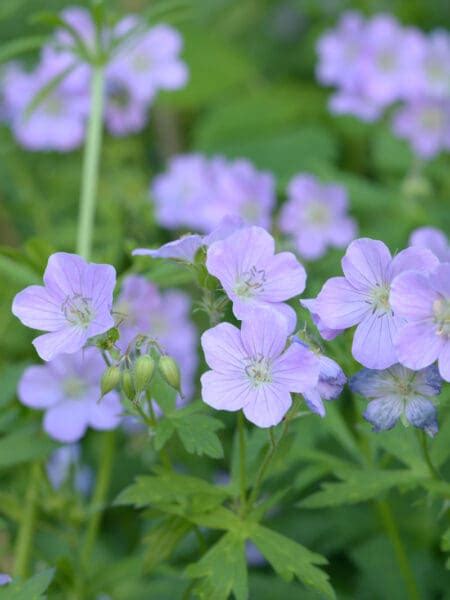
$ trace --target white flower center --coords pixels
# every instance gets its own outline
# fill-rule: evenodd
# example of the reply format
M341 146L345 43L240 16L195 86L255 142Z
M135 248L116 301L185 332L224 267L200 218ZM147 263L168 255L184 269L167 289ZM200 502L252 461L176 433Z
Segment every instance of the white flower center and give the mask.
M386 313L390 313L392 309L389 302L390 288L386 285L376 285L371 291L371 302L373 307L376 312Z
M67 297L62 306L62 310L68 322L72 325L87 328L94 318L94 313L91 299L83 297L79 293L71 297Z
M263 291L266 280L266 272L262 269L258 269L254 266L247 271L243 273L237 281L234 290L237 296L241 298L250 298Z
M86 390L86 386L85 382L80 379L75 377L72 377L65 380L63 386L64 393L67 398L73 399L78 398L82 396Z
M450 299L440 298L434 302L433 307L434 318L437 328L437 334L445 336L450 338Z
M306 218L308 222L314 225L326 225L330 222L331 218L330 212L328 207L318 202L317 202L310 205L307 209L306 214Z
M152 62L151 58L147 55L143 53L142 53L135 56L133 61L132 62L134 68L137 72L141 72L141 73L145 72L151 68Z
M270 360L263 356L257 356L249 359L245 368L245 372L254 387L258 387L261 385L269 383L272 381L271 366Z
M380 69L384 72L390 72L394 71L396 64L395 55L390 51L384 51L379 54L377 60L378 65Z
M423 111L421 117L421 121L424 128L428 130L433 132L437 132L444 128L444 117L443 113L441 109L434 107L436 108L428 108Z

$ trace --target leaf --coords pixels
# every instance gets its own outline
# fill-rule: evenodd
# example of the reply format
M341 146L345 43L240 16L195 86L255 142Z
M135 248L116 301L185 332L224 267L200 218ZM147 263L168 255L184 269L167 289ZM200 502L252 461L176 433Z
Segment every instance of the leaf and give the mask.
M159 370L156 370L151 383L151 396L153 400L155 400L161 409L166 414L170 414L175 409L177 397L177 393L163 378L159 372Z
M313 588L329 598L334 598L335 594L328 581L328 575L316 565L324 565L328 562L323 556L316 554L294 541L278 533L256 523L250 533L250 538L278 574L288 582L295 577L305 585Z
M159 419L155 428L154 445L156 451L160 451L166 444L172 436L175 430L174 426L172 422L168 417Z
M248 582L245 549L245 539L237 534L228 531L197 563L187 566L186 573L189 577L202 580L193 587L192 592L201 600L227 600L232 592L237 600L248 600Z
M27 427L20 431L15 432L0 438L0 469L10 467L33 460L46 457L50 452L56 448L56 444L48 438L43 436L37 427Z
M346 477L345 481L336 483L324 483L321 490L313 494L297 505L303 508L319 508L337 506L345 504L353 504L370 500L389 490L394 487L405 485L414 487L419 484L423 477L412 471L408 470L385 471L377 470L366 470L357 472Z
M43 36L31 36L12 40L0 46L0 63L6 62L24 53L38 50L43 47L47 40L47 38Z
M5 278L17 287L21 287L33 284L41 284L42 282L37 273L25 264L5 255L0 253L0 274L2 278Z
M441 540L441 550L447 553L450 553L450 528L448 528L444 533ZM446 568L450 570L450 557L448 557L446 563Z
M151 571L160 564L170 558L178 544L187 534L192 529L193 525L184 518L172 517L165 518L159 523L148 533L144 539L144 543L148 546L144 560L144 567L147 572Z
M48 569L35 575L31 578L23 582L18 581L14 581L10 584L4 587L0 587L0 600L42 600L45 598L44 594L49 586L54 575L54 569Z
M184 416L183 411L179 411L177 414L172 416L172 423L175 428L180 439L187 452L193 454L210 456L212 458L218 459L223 457L223 449L220 440L215 432L224 427L223 423L217 419L206 415L199 414L195 414Z

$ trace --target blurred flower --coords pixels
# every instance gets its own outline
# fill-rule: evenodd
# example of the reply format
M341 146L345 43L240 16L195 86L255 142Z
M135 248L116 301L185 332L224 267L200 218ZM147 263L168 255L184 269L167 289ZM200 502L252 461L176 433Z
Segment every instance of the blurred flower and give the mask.
M75 354L58 357L44 365L28 367L24 372L18 386L18 396L21 403L32 408L45 410L44 429L52 438L65 443L72 443L82 438L87 428L91 427L98 430L108 430L116 427L120 420L121 406L118 392L107 393L100 401L100 381L105 365L99 351L94 348L88 348Z
M27 327L50 332L35 338L33 343L40 357L46 360L50 360L59 354L74 353L81 349L89 338L105 332L115 325L111 314L112 298L116 280L115 270L111 265L88 263L78 255L60 252L50 256L44 275L44 286L31 285L17 294L13 300L12 311Z
M289 306L282 303L290 298L299 294L304 290L306 279L305 270L292 253L286 252L275 254L275 243L273 237L261 227L247 227L236 232L224 240L213 243L208 249L206 263L208 272L219 279L226 293L233 303L233 312L238 319L246 318L255 309L269 307L282 315L289 323L289 327L293 329L296 321L295 311Z
M384 371L363 369L350 379L349 384L353 391L371 400L363 416L368 421L373 425L373 430L377 432L393 428L399 419L403 418L413 426L423 429L428 435L433 436L437 433L438 429L435 406L429 398L438 395L441 390L442 381L436 367L432 366L420 371L413 371L397 364Z
M390 298L392 282L396 276L405 271L413 269L426 271L434 268L438 262L435 256L428 250L414 247L404 250L393 258L389 250L383 242L366 238L362 238L351 243L342 261L344 277L333 277L326 282L318 296L316 304L317 313L325 326L334 329L344 329L357 325L354 336L352 350L355 359L368 368L379 369L387 368L398 361L393 340L396 333L403 322L396 311L392 309Z
M314 324L315 324L322 338L328 341L332 340L339 335L345 330L341 329L333 329L326 327L317 312L317 299L301 299L300 301L301 305L309 311Z
M450 36L448 32L443 30L437 30L430 33L424 45L423 51L418 71L421 77L421 82L420 95L438 99L449 99L450 95Z
M409 141L414 152L421 158L428 159L433 157L443 150L450 149L450 96L444 100L435 100L428 98L420 98L407 103L394 114L392 125L393 130L396 135Z
M411 246L416 246L426 248L433 252L434 255L442 262L450 262L450 245L446 235L439 229L432 227L421 227L412 232L409 242Z
M234 161L229 161L217 156L209 160L202 155L193 154L177 156L170 161L168 171L156 177L153 182L151 192L155 203L157 220L162 226L172 229L186 227L208 233L219 225L226 216L240 217L249 223L269 227L271 219L271 214L275 201L274 178L268 173L257 171L249 161L241 159Z
M412 271L399 275L392 284L391 297L391 304L397 316L406 320L406 324L400 329L396 336L395 345L399 362L408 368L418 370L426 367L438 360L440 374L446 381L450 381L450 263L442 263L430 273L423 273Z
M77 444L68 444L56 449L50 456L47 462L46 467L47 475L52 486L56 490L60 489L73 473L74 488L82 494L86 496L88 495L92 486L93 478L93 474L92 470L89 466L80 464L80 446Z
M118 345L124 353L135 336L139 334L147 335L157 339L167 353L171 355L179 364L181 373L183 393L188 397L193 393L194 377L197 367L197 334L196 329L189 317L191 310L191 301L185 293L176 290L162 292L152 283L140 275L129 275L123 279L121 292L115 304L114 309L120 333Z
M242 409L247 419L261 428L278 425L292 404L291 392L302 393L318 384L319 362L313 353L303 346L295 343L286 348L288 330L285 320L271 310L260 310L242 322L240 330L228 323L222 323L204 333L201 339L206 361L211 370L201 376L203 402L219 410L236 411Z
M9 575L4 573L0 573L0 586L4 586L12 582L12 577Z
M144 128L148 121L148 104L138 99L133 95L132 90L122 82L115 79L112 75L108 75L106 81L106 96L105 117L106 125L110 133L117 136L122 136L140 131Z
M356 222L347 215L348 202L345 188L339 185L328 185L319 183L314 176L302 174L294 177L288 185L288 199L282 208L280 216L279 225L281 232L293 238L300 256L306 259L313 260L319 258L325 253L327 246L344 247L356 236Z

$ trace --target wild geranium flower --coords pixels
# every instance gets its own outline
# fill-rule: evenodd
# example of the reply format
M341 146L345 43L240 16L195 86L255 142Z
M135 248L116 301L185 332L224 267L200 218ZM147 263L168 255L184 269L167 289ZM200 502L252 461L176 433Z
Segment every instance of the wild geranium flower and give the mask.
M61 446L52 452L46 464L46 470L48 478L54 490L59 490L72 476L74 489L86 496L89 494L93 481L93 473L91 468L87 465L81 463L81 452L80 445L74 443Z
M111 265L88 263L78 255L60 252L50 256L44 275L44 286L32 285L17 294L13 301L12 312L28 327L49 332L36 338L33 343L40 357L45 360L50 360L59 354L76 352L82 348L89 338L105 332L115 325L111 314L112 300L116 279L115 269Z
M301 174L294 177L288 185L288 199L281 211L279 225L281 232L293 238L298 252L303 258L313 260L323 256L328 246L345 247L355 237L356 231L355 221L347 215L348 202L345 188L339 185L321 184L313 175Z
M12 577L9 575L4 573L0 573L0 586L4 586L12 582Z
M406 320L406 324L398 331L395 341L395 346L399 362L408 368L418 370L426 367L438 360L439 372L445 381L450 381L450 263L443 263L430 273L423 273L412 271L399 275L392 284L391 297L391 305L398 316Z
M183 394L189 397L193 390L195 372L197 368L197 350L198 336L194 325L190 319L192 307L189 297L183 292L174 290L162 292L152 283L142 276L136 275L129 275L123 280L120 294L114 306L114 314L118 324L120 335L118 345L122 351L126 351L127 347L138 334L144 334L156 339L170 355L174 357L180 366Z
M447 31L442 30L438 30L430 33L424 44L424 49L418 70L421 78L421 95L434 98L448 99L450 92L450 36Z
M306 279L305 270L292 253L286 252L275 254L275 243L273 237L261 227L249 227L239 230L224 240L213 243L208 249L206 263L209 273L218 278L228 296L233 301L233 312L238 319L243 319L249 316L253 310L269 306L281 314L288 320L291 327L295 326L296 316L294 310L283 302L299 294L304 290Z
M105 119L108 130L115 136L123 136L140 131L144 128L148 121L149 111L149 104L135 97L132 92L125 84L115 77L113 73L107 72L105 91L106 95L105 110Z
M204 333L201 339L206 361L211 370L202 375L201 380L203 401L214 408L222 410L235 411L242 409L247 419L260 427L270 427L278 424L290 408L292 402L291 393L302 393L316 386L319 372L319 361L313 353L302 345L294 343L286 348L288 332L286 321L276 313L270 310L260 310L251 317L243 321L240 330L229 323L222 323Z
M328 341L332 340L339 335L345 330L339 329L337 330L326 327L322 321L317 311L317 299L301 299L300 301L301 305L309 311L314 324L315 324L322 338Z
M442 262L450 262L450 245L447 236L439 229L432 227L422 227L413 231L410 237L409 242L411 246L416 246L429 249Z
M319 376L317 384L309 389L305 390L302 394L308 407L311 411L324 417L326 413L323 400L334 400L340 395L347 380L345 375L340 366L333 360L319 352L315 352L319 362ZM294 338L294 342L308 348L307 344L298 338Z
M119 394L114 391L107 394L100 400L100 379L106 367L97 348L88 348L75 354L58 357L44 365L32 366L26 369L18 385L18 396L21 403L31 408L42 409L46 411L43 425L46 432L53 438L61 442L72 443L82 438L88 426L101 431L115 428L120 421L121 407Z
M345 329L357 325L354 336L352 350L355 359L368 368L384 369L399 361L394 346L394 338L403 320L392 307L390 299L391 285L395 277L405 271L413 269L426 271L435 268L439 261L429 250L421 248L408 248L392 258L390 251L383 242L366 238L362 238L351 243L342 261L343 277L333 277L326 282L318 296L316 305L317 313L325 326L334 329Z
M441 390L442 381L436 367L432 366L419 371L413 371L397 364L385 370L377 370L363 369L349 380L350 389L370 400L363 417L373 425L373 430L377 432L393 428L399 419L403 420L418 428L423 429L429 436L434 436L438 430L436 409L430 398L439 394Z

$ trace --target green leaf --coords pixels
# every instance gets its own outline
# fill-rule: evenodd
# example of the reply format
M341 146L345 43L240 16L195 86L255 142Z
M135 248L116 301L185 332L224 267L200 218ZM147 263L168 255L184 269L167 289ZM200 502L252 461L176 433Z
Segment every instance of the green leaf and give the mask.
M24 53L38 50L43 47L47 40L47 38L43 36L31 36L12 40L0 46L0 63L6 62Z
M441 550L447 553L450 553L450 528L448 528L443 535L441 541ZM448 557L446 563L446 568L450 570L450 557Z
M202 580L194 586L192 592L201 600L227 600L232 592L237 600L248 600L248 581L244 538L232 532L227 532L197 563L187 566L186 573L189 577Z
M34 270L22 262L13 258L0 253L0 276L7 279L17 287L26 286L32 284L37 284L42 283L42 281Z
M183 518L170 516L164 519L154 527L144 538L144 542L148 548L145 554L144 561L144 567L147 572L154 570L159 564L168 560L171 556L178 545L181 541L193 527L192 523Z
M156 450L159 451L165 446L172 436L175 430L174 426L172 422L168 417L159 419L155 428L154 445Z
M46 597L44 595L49 586L54 575L54 569L48 569L35 575L31 578L23 582L18 581L14 581L7 586L0 588L0 600L42 600Z
M5 364L0 370L0 379L1 383L0 390L0 408L4 407L14 399L18 383L21 376L28 363L17 363L13 364Z
M288 582L295 577L305 585L314 589L330 598L334 598L335 594L328 581L328 575L316 565L327 565L327 561L323 556L314 553L296 542L282 535L263 526L255 524L250 533L250 538L278 574Z
M177 393L162 377L158 370L156 370L151 383L151 398L156 401L164 414L170 414L175 409L177 397Z
M187 452L193 454L210 456L212 458L218 459L223 457L223 449L219 438L215 432L224 427L223 423L217 419L206 415L198 414L193 414L184 416L183 411L179 411L176 415L172 415L172 423L175 428L180 439Z
M37 427L28 427L0 438L0 469L10 467L33 460L46 457L50 452L56 448L56 444L48 438L44 437Z
M337 506L348 504L354 504L370 500L389 490L394 487L402 486L404 485L414 487L419 484L423 477L412 471L408 470L383 471L379 470L366 470L353 473L344 479L345 481L334 483L323 483L321 491L313 494L298 504L301 508L319 508Z

